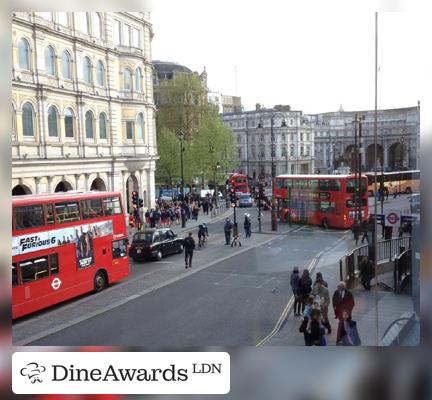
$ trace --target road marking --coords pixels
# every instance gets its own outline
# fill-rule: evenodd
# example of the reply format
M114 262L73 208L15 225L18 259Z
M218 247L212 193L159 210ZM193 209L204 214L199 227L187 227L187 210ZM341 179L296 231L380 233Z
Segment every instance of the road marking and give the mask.
M256 348L265 344L281 329L282 325L287 317L294 303L294 297L293 295L289 298L288 302L283 310L272 331L264 338L256 344ZM322 250L313 258L308 267L309 273L314 269L322 255L328 252L329 250ZM349 231L346 231L343 235L331 248L332 249L334 248L345 239L345 237Z

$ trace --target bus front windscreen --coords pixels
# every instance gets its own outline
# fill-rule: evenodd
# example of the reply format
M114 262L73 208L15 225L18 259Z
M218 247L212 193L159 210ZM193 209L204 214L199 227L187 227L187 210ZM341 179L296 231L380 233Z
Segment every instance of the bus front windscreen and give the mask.
M358 179L351 178L346 180L346 192L349 193L354 193L355 191L355 189L358 184ZM361 180L361 191L363 194L366 190L366 180L367 179L363 178Z

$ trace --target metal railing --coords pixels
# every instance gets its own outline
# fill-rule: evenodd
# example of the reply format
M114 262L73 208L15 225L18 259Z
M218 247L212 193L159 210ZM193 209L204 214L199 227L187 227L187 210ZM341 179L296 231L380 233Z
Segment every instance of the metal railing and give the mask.
M396 259L405 251L411 247L411 236L406 236L404 237L400 237L377 242L376 251L376 258L377 264L386 261L391 261ZM367 244L354 249L340 259L340 281L350 282L354 281L359 272L358 268L360 261L363 256L370 256L370 252L369 245Z

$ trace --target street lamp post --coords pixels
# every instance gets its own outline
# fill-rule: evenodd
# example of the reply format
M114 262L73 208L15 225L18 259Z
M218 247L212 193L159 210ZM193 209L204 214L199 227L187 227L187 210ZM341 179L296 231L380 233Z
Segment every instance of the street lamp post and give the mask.
M216 180L217 173L220 168L221 167L219 162L215 165L213 178L214 188L213 196L214 198L214 202L216 206L218 205L217 200L218 194L218 190Z
M272 191L272 196L271 219L271 227L272 231L277 231L277 215L276 204L274 193L275 168L274 159L275 154L274 133L274 118L278 116L282 116L282 122L281 127L286 127L285 116L280 113L276 112L274 113L264 114L263 117L270 117L270 123L271 145L271 169ZM261 118L257 128L263 128Z
M184 132L181 128L179 133L180 143L180 156L181 176L181 186L180 190L182 202L184 202L184 174L183 155L184 149L183 145L185 136ZM184 215L184 211L183 210L181 214L182 216L182 228L186 228L186 220Z

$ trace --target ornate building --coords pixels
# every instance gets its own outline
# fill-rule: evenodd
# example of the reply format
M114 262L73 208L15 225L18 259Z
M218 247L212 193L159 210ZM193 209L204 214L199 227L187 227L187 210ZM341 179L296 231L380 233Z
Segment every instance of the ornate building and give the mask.
M133 190L138 190L146 208L154 204L154 173L157 156L155 137L155 109L153 99L151 44L153 34L148 12L14 12L12 18L12 55L13 63L12 98L13 127L12 138L12 194L41 193L70 190L120 190L129 207Z
M285 173L298 174L314 173L314 140L313 131L308 119L304 118L302 111L291 110L290 106L275 106L271 109L263 109L258 103L255 110L235 113L224 113L221 117L223 121L236 134L236 143L238 155L240 162L237 172L245 173L254 179L271 177L272 169L272 159L276 175ZM271 133L271 125L273 119L273 141Z
M342 166L347 166L353 169L354 163L354 151L355 135L354 124L355 114L362 119L362 138L361 142L362 154L362 170L369 171L374 168L374 110L344 112L342 108L337 112L305 115L313 128L315 139L315 146L316 172L328 172ZM419 169L420 104L416 107L412 107L393 109L377 110L377 133L378 137L377 152L377 167L386 171L405 169Z

